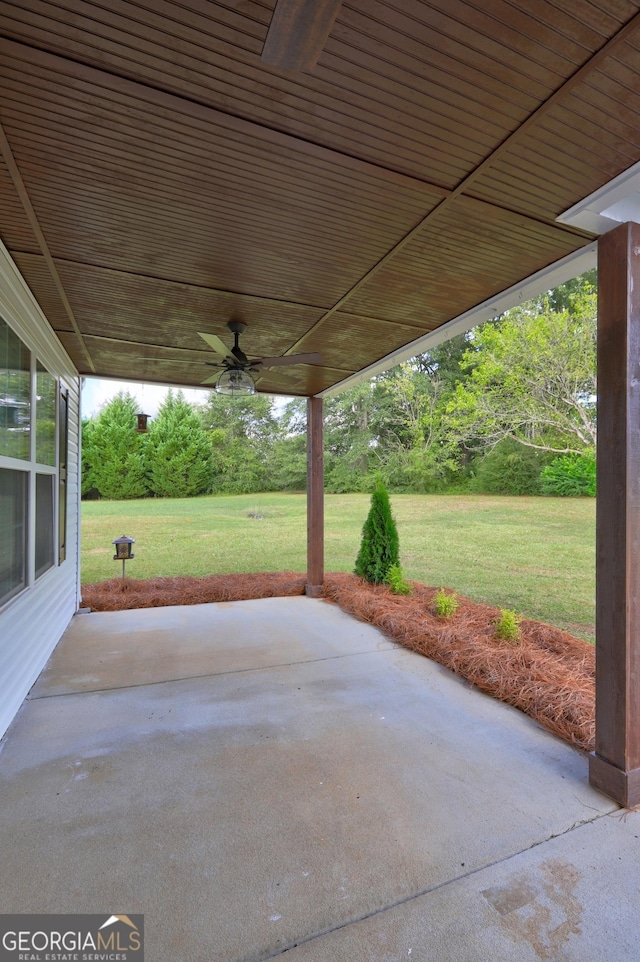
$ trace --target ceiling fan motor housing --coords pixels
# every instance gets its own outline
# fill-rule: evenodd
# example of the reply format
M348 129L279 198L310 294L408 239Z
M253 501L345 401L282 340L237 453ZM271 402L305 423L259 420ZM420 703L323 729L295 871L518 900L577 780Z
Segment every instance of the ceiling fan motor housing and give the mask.
M240 320L230 320L227 324L230 331L235 335L240 335L244 331L247 326L246 323Z
M238 344L240 335L246 327L246 323L239 320L230 320L227 325L229 329L234 335L234 346L231 350L231 352L234 357L241 365L245 366L249 364L249 360Z

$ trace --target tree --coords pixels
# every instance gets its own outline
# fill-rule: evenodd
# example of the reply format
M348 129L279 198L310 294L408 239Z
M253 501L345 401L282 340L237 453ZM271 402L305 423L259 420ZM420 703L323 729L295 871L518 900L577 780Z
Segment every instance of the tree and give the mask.
M540 478L545 462L545 454L530 447L524 446L511 438L504 438L483 456L478 458L473 464L474 474L469 486L473 492L488 494L521 495L536 495L541 492Z
M597 269L594 268L562 284L547 293L547 297L552 310L556 312L571 311L575 303L580 301L586 295L597 296Z
M234 398L212 392L205 405L199 409L200 424L208 434L213 452L212 491L223 493L250 493L269 490L272 484L269 472L269 461L272 447L278 434L278 423L273 413L272 402L270 396L257 394L250 396Z
M549 298L511 311L499 323L481 325L474 333L474 349L463 357L470 375L458 385L447 407L452 432L467 445L477 448L491 447L503 438L509 437L526 446L560 454L580 454L593 449L596 441L596 299L594 293L574 292L570 298L570 308L555 312Z
M158 497L188 497L207 493L211 487L212 467L212 450L210 441L201 426L199 417L185 399L181 390L175 394L170 390L150 427L147 449L147 469L149 488L152 494Z
M380 463L377 446L375 416L376 406L375 381L365 381L334 397L327 398L324 410L325 436L325 482L327 490L336 493L370 490L370 474Z
M119 392L100 413L90 427L85 428L84 435L87 441L84 463L87 483L104 498L117 500L144 497L148 492L145 468L145 454L146 436L137 432L137 400L127 392Z
M424 492L440 490L459 473L458 447L450 440L445 411L447 399L452 391L453 379L451 375L442 376L437 365L430 374L425 370L422 359L418 358L394 368L379 380L377 391L379 399L376 421L381 470L388 483L399 489Z
M284 406L278 420L278 425L267 458L267 469L273 490L302 491L306 489L307 463L307 404L305 399L293 399Z
M463 379L461 363L466 354L474 350L474 342L469 332L452 337L415 358L418 369L426 374L431 378L437 377L445 390L453 389L456 383Z
M385 583L390 567L399 564L399 542L397 530L391 511L389 496L383 482L378 479L372 495L370 511L363 527L361 544L355 567L356 574L372 583Z

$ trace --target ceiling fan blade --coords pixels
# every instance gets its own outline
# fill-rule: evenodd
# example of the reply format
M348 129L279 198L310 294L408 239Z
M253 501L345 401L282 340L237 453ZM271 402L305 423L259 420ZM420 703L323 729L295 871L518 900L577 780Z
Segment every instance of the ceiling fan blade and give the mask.
M215 352L223 357L232 356L231 351L217 335L207 334L209 333L198 332L199 334L205 341Z
M292 387L297 386L301 383L299 378L293 377L287 377L267 371L264 372L260 371L255 374L256 381L265 381L270 384L286 386Z
M288 355L277 357L267 357L258 359L251 363L256 363L263 367L269 367L302 364L318 364L322 363L322 356L318 353L313 352L304 354Z
M169 358L165 358L149 356L131 356L130 360L145 361L154 361L160 363L167 364L165 363L188 365L193 363L192 359Z
M220 376L220 370L217 373L199 383L203 384L201 385L215 384Z

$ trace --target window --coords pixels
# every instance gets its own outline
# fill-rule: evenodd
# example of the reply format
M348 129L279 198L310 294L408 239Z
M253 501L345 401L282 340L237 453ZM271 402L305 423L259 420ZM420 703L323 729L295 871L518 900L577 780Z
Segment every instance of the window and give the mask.
M46 369L41 362L37 359L35 378L35 459L37 465L37 473L35 477L35 578L37 579L54 565L56 539L54 533L55 504L54 499L54 474L43 469L43 465L55 468L56 462L56 409L57 381Z
M4 320L0 319L0 606L13 597L66 558L68 402L67 393L60 388L57 380L29 350Z
M30 353L6 323L0 319L0 455L21 460L30 460L30 433L31 415L30 368L31 362Z
M54 477L50 475L36 474L35 503L35 577L38 578L54 564L54 499L53 495L54 487Z
M8 470L0 467L0 519L2 519L2 535L0 539L0 603L9 599L27 586L27 530L29 473L25 471Z
M56 396L57 384L55 380L38 360L36 371L36 452L35 459L38 463L54 466L56 462Z

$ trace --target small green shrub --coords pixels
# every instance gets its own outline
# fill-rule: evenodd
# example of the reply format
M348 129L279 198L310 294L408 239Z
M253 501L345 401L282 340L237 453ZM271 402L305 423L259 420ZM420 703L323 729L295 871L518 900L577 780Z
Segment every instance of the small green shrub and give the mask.
M399 565L399 542L396 525L392 515L388 493L383 483L379 479L372 494L370 510L363 527L361 544L355 567L355 573L371 583L380 584L385 582L389 569L394 565Z
M441 617L450 618L456 611L460 604L454 592L448 596L443 587L434 596L433 602L436 614Z
M541 471L541 489L543 494L548 495L575 497L596 497L596 460L594 454L589 453L582 455L565 455L556 458Z
M404 576L402 568L399 564L394 564L389 569L386 577L386 581L392 593L398 595L410 595L413 591Z
M470 483L470 488L476 493L510 495L536 495L540 493L540 475L545 456L540 452L525 446L510 438L505 438L481 458L476 459L474 463L474 476Z
M519 624L520 620L514 611L507 609L501 609L501 614L494 622L497 637L503 640L514 646L518 645L520 641L520 629Z

